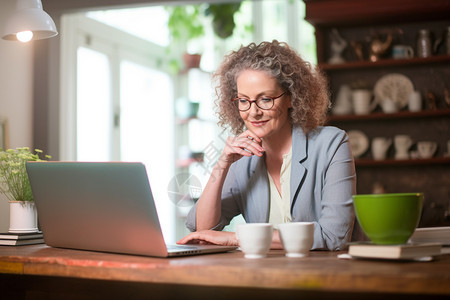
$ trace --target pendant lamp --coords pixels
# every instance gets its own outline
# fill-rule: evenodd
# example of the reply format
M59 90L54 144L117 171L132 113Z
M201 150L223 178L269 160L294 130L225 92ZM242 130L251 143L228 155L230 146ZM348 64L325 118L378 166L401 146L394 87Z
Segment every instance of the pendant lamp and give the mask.
M58 35L54 21L52 19L43 9L41 0L17 0L17 9L9 19L7 20L2 38L5 40L27 42L31 40L36 40L48 38Z

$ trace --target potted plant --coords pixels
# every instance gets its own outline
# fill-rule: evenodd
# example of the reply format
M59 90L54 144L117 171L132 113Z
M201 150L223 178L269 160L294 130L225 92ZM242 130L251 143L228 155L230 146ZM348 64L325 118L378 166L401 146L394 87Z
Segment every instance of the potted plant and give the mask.
M171 39L171 44L169 47L172 52L176 52L172 50L185 51L180 53L175 53L183 56L184 68L186 69L199 67L201 57L201 53L188 53L188 43L204 36L205 32L204 27L206 23L210 21L208 17L210 16L214 33L221 39L226 39L232 35L235 27L234 14L239 11L242 2L235 2L233 3L205 4L200 4L176 6L167 6L166 9L169 13L168 27ZM179 59L172 59L170 63L172 70L179 71L180 69Z
M212 18L213 30L217 36L223 39L230 37L233 33L235 26L234 18L234 14L240 10L241 2L234 2L232 3L209 4L205 12L206 15L211 15L213 19Z
M201 55L200 53L187 53L188 42L201 37L205 34L204 28L201 17L202 16L200 3L195 5L171 6L167 6L166 9L169 13L168 25L171 41L169 48L169 51L174 55L182 55L185 69L199 67L200 63ZM179 63L180 59L175 59L170 60L170 66L173 71L178 71L182 68Z
M5 151L0 151L0 193L4 194L9 199L10 207L10 226L9 231L16 233L35 232L38 230L37 225L37 216L32 192L25 165L27 161L42 161L39 156L43 152L36 148L33 154L28 147L21 147L23 148L9 149ZM46 160L51 156L45 155Z

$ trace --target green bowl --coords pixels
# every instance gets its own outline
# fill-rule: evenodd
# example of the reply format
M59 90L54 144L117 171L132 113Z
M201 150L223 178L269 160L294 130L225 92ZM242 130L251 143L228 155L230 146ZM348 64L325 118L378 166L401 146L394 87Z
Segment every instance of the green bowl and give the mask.
M424 198L423 193L396 193L394 194L379 194L353 195L353 201L357 219L363 230L370 240L376 244L402 244L406 243L413 233L419 222L421 214Z

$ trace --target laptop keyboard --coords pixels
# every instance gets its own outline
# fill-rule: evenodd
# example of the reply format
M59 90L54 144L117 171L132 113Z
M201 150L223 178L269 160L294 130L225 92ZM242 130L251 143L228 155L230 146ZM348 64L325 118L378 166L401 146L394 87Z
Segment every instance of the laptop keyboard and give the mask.
M180 250L189 251L197 250L199 248L195 246L185 245L167 245L167 249L168 251L172 251L176 250L176 251Z

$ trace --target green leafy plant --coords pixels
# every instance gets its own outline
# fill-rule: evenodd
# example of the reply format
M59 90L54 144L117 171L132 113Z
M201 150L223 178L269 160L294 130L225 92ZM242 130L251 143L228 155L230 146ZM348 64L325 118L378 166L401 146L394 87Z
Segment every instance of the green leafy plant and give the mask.
M181 41L185 43L190 40L199 38L205 35L204 24L202 21L203 16L212 16L212 22L214 31L218 37L225 39L232 35L235 27L234 18L234 14L240 10L241 2L236 2L232 3L224 3L203 5L201 4L176 6L167 6L166 9L169 13L168 26L172 42L176 42Z
M169 14L168 26L170 37L170 45L168 48L168 52L178 57L170 59L169 65L172 71L177 72L180 70L181 64L180 64L182 52L186 52L188 48L188 44L193 45L192 41L202 38L205 34L205 27L211 23L214 32L220 39L226 39L232 35L235 27L234 14L240 10L241 2L229 3L209 4L205 3L199 4L165 6ZM197 55L200 53L192 53Z
M234 14L240 10L241 2L234 3L210 4L209 5L205 12L206 15L212 15L213 20L212 21L214 31L217 36L223 39L230 37L233 33L235 26L234 18Z
M186 50L189 41L200 38L205 35L204 26L202 22L202 13L201 4L197 4L195 5L169 6L165 7L169 14L168 26L170 37L170 44L168 48L168 51L171 56L176 56L169 60L170 69L175 73L179 72L181 67L180 61L182 61L182 57Z
M9 149L5 151L0 151L0 193L4 194L10 201L33 201L33 197L25 165L27 161L41 161L52 158L48 155L45 155L45 159L41 159L39 156L43 151L36 148L33 154L28 147L21 147L23 148Z
M170 6L166 7L169 13L168 26L172 42L176 41L180 41L185 42L189 40L201 37L205 34L204 28L200 18L201 14L201 10L200 5L184 5L182 6Z

